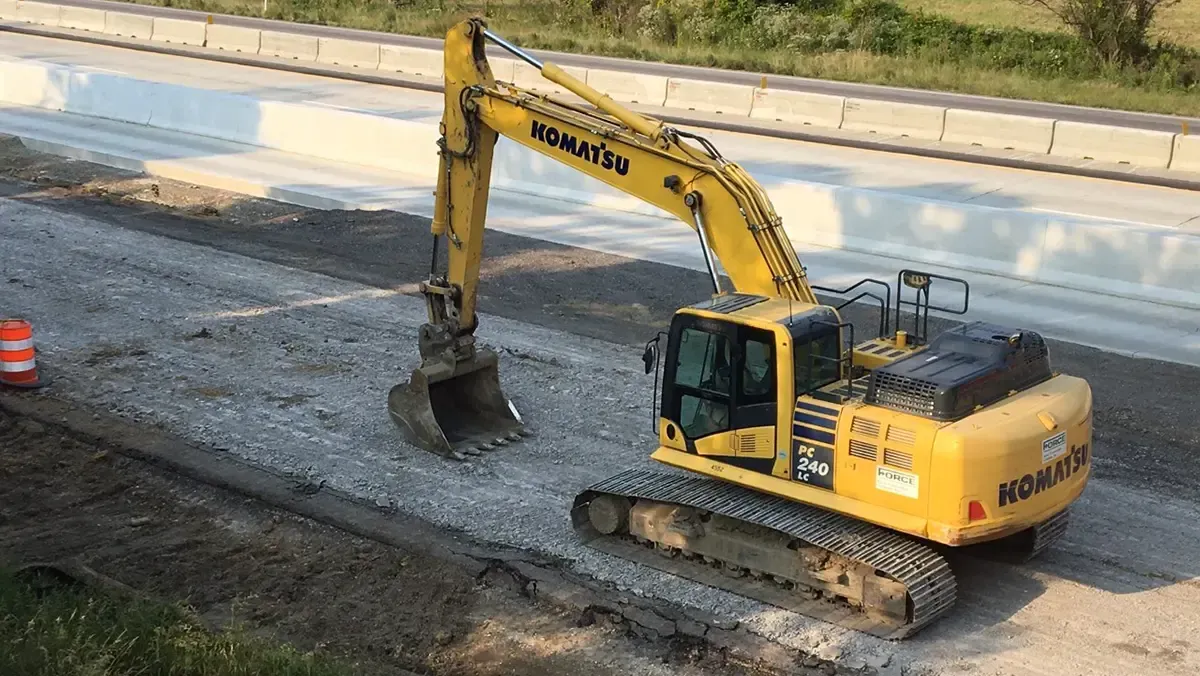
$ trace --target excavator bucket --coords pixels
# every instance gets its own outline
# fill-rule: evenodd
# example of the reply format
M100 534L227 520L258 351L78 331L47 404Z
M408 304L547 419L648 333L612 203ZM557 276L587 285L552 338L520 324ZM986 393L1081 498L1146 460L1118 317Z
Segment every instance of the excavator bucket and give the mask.
M497 355L489 350L478 350L471 359L457 362L452 369L440 362L426 363L414 370L408 383L394 386L389 393L388 401L389 413L408 441L419 448L448 457L459 459L498 447L520 439L525 430L516 410L502 392L499 381Z

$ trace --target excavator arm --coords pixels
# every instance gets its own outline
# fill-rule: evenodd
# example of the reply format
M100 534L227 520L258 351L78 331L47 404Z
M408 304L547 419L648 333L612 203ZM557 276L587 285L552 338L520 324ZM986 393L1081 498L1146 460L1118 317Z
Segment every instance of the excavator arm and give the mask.
M434 251L430 277L423 287L430 316L420 329L421 365L388 395L390 412L412 444L454 458L504 444L524 433L519 416L500 390L496 353L476 346L476 304L494 146L501 135L671 214L694 229L717 295L722 295L718 259L737 292L754 296L683 307L673 320L662 379L659 446L650 459L703 476L688 477L633 468L601 480L576 495L570 514L572 526L589 547L752 599L892 640L908 636L948 613L957 598L957 580L943 556L921 540L957 547L980 544L1024 561L1062 537L1071 505L1087 484L1092 396L1086 381L1052 373L1045 343L1035 332L983 323L965 324L924 345L932 273L902 269L897 282L918 291L912 345L903 331L885 339L890 290L883 305L880 338L858 345L834 308L820 306L764 189L705 140L629 110L550 63L544 64L489 32L476 18L451 28L445 42L445 105L432 232ZM585 102L545 96L495 80L484 53L489 39Z
M491 33L480 18L461 22L449 31L444 44L445 104L439 142L439 165L432 230L434 244L430 279L422 285L430 320L420 328L419 343L422 362L407 385L398 385L389 396L389 410L412 444L444 455L455 456L515 440L522 431L518 414L500 392L495 353L475 346L477 289L495 143L501 135L672 214L696 231L716 295L723 292L713 257L720 261L735 291L818 303L800 262L764 189L736 163L724 159L709 141L629 110L553 64L543 63ZM512 53L591 106L542 95L494 79L484 48L488 39ZM439 272L439 253L446 251L446 272Z

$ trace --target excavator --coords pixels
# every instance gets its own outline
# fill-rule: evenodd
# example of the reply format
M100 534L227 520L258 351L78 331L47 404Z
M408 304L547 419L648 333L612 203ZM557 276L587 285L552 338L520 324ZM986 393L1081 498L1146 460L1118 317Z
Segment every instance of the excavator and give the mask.
M431 274L421 285L429 320L417 331L421 364L388 394L389 414L410 444L456 460L518 441L529 432L500 386L497 353L475 344L477 293L494 146L501 135L667 212L695 230L713 292L675 312L668 327L645 345L644 371L655 376L658 446L649 456L667 471L631 468L579 490L568 516L586 546L714 587L881 638L904 639L951 611L958 587L946 555L959 548L1022 564L1059 540L1091 473L1092 393L1087 381L1051 370L1046 341L1035 331L974 321L929 337L929 311L966 314L970 286L963 280L907 268L898 274L893 326L891 284L871 278L843 290L812 286L765 190L703 137L639 113L494 34L482 18L468 18L449 29L444 42L444 110L440 130ZM529 64L580 101L496 80L486 56L489 41ZM859 342L841 310L859 300L881 304L878 335ZM961 307L933 305L929 293L935 283L964 289ZM819 302L819 289L848 300L836 306ZM911 308L912 330L902 329L901 305Z

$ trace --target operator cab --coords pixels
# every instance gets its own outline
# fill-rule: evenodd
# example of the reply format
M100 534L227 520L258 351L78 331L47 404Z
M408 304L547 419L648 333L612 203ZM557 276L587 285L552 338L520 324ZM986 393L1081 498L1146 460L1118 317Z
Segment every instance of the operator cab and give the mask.
M684 440L691 442L723 432L777 426L780 402L819 390L844 378L849 366L843 355L849 355L844 325L833 308L745 294L730 294L699 302L677 313L667 334L667 351L660 402L663 418L677 423ZM648 373L657 361L658 338L648 345L645 359ZM779 355L791 355L791 364L782 363Z
M891 286L876 280L865 280L846 289L812 288L850 298L838 306L816 305L746 293L724 293L677 311L668 330L648 342L643 358L647 374L654 370L658 389L658 349L663 334L668 337L661 390L657 395L654 418L666 444L683 446L690 452L725 454L731 452L749 457L761 456L760 469L769 473L774 449L791 438L792 417L805 418L814 410L834 411L853 400L863 401L871 390L871 372L924 350L929 308L961 315L966 309L965 293L962 309L934 307L928 303L928 290L933 279L940 278L967 285L964 281L906 269L900 273L897 284L918 290L917 302L896 298L896 327L900 324L899 308L903 303L916 307L913 332L899 331L888 335L892 305ZM867 296L881 302L879 336L860 343L855 341L855 326L842 320L839 310ZM868 283L882 286L887 292L883 298L869 291L855 292Z

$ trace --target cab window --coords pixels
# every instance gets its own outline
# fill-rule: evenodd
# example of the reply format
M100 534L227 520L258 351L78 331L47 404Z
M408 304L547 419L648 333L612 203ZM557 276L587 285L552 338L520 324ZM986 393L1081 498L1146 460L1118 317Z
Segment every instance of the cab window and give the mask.
M685 328L681 333L676 368L675 383L698 391L694 393L684 392L680 399L680 426L687 437L696 438L727 430L730 426L731 365L732 357L729 340L724 335L711 333L695 328Z
M772 336L766 332L755 332L762 334L759 339L751 337L745 341L744 359L740 393L741 402L747 404L774 402L775 396L775 378Z
M832 331L817 336L808 343L798 343L794 351L795 380L797 397L834 382L839 379L839 361L840 353L838 332Z
M777 392L776 352L773 332L746 326L707 324L680 327L670 399L664 403L664 413L675 417L687 438L696 439L730 429L774 424Z
M695 328L685 328L681 333L676 372L676 383L690 387L709 391L715 394L729 396L731 351L729 342L724 335L711 333Z

